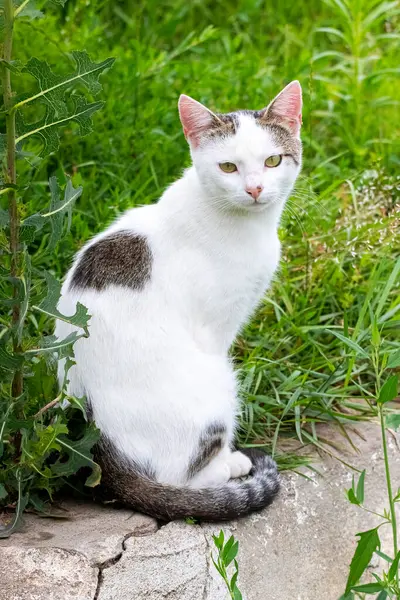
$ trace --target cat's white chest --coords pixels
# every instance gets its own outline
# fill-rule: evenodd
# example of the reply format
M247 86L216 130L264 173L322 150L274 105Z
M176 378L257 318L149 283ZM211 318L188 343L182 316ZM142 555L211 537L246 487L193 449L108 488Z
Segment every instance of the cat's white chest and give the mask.
M256 244L251 244L247 247L236 248L230 253L225 253L213 259L213 264L204 264L203 277L200 282L195 274L186 276L184 285L185 293L190 300L189 304L191 312L188 316L196 342L207 352L226 352L234 340L239 330L248 319L263 296L279 263L280 245L276 235Z

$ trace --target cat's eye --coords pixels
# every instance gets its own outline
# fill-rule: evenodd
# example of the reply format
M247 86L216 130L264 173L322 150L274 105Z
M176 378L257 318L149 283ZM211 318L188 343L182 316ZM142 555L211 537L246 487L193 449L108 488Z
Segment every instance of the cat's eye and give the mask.
M232 173L236 171L237 171L237 167L234 163L228 162L222 162L224 163L219 163L219 166L222 171L226 173Z
M265 166L271 168L279 166L282 160L282 155L272 155L266 159L265 162Z

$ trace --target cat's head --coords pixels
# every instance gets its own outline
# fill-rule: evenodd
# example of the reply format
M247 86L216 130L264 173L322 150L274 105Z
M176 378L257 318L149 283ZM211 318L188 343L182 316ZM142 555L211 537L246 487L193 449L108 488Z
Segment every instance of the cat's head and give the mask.
M181 95L179 102L179 111L184 133L189 143L193 162L200 180L207 191L210 201L251 211L265 210L269 206L284 203L290 193L301 168L301 147L300 136L302 101L301 87L298 81L294 81L283 89L265 109L253 111L245 110L224 114L214 113L200 103L185 95Z

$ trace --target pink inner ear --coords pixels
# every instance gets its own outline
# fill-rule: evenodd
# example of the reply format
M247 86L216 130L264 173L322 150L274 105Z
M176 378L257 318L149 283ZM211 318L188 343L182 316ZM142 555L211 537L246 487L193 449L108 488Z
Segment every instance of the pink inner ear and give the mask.
M302 121L302 92L300 84L298 81L293 81L285 87L271 103L266 112L285 121L295 134L299 132Z
M186 95L181 95L178 104L180 118L185 136L193 143L197 145L199 134L210 126L213 120L213 113L200 103Z

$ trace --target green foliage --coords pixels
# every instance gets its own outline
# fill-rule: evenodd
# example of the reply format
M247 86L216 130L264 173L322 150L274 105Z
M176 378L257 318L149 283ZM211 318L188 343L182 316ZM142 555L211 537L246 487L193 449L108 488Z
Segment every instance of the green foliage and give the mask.
M398 598L400 593L399 580L399 567L400 553L397 542L397 521L395 505L400 499L400 493L393 494L387 448L387 440L385 427L391 427L395 429L400 425L400 414L396 412L390 412L386 405L395 398L398 392L398 377L390 373L390 369L397 365L397 359L388 361L388 355L382 351L382 337L378 328L372 326L371 339L370 361L374 370L376 386L374 397L373 410L380 421L389 507L380 514L370 510L364 506L364 488L366 473L365 469L361 474L356 485L353 477L351 489L346 490L348 501L381 518L382 522L376 528L356 534L359 538L355 552L350 565L348 578L345 591L342 600L353 599L355 594L378 595L376 600L382 600L387 597L392 598ZM389 569L381 574L373 573L375 581L358 584L365 574L375 552L390 565ZM391 525L393 537L393 559L380 551L380 543L379 529L386 525ZM372 315L371 320L376 323L376 316Z
M364 501L364 489L365 475L366 471L364 470L361 474L358 481L357 486L355 486L355 481L353 475L352 482L352 487L347 492L347 496L349 501L353 504L362 505Z
M236 559L239 548L239 542L234 539L232 535L226 543L223 530L221 530L218 536L214 535L213 540L218 553L216 561L212 555L213 563L216 569L223 579L229 592L230 596L233 600L242 600L243 597L237 585L237 580L239 573L239 567ZM231 577L228 573L228 570L232 563L233 563L235 570Z
M354 591L354 584L357 583L369 564L374 553L380 546L380 541L377 528L357 534L360 538L358 542L357 547L350 566L350 572L347 583L345 594L352 590Z
M103 102L96 102L88 103L85 98L78 96L71 99L72 105L71 109L67 115L58 117L56 112L53 107L48 107L43 117L34 123L26 124L22 118L18 119L17 123L19 135L16 139L17 148L21 151L21 142L33 136L39 136L43 144L39 157L43 157L58 150L60 141L58 133L59 128L67 125L72 122L76 122L80 127L80 136L86 135L92 131L92 115L103 106Z
M77 339L88 334L89 315L86 308L78 303L74 316L64 316L57 308L61 286L54 274L54 253L70 231L73 205L82 193L82 186L73 186L71 178L55 167L46 169L52 174L47 182L51 201L35 184L35 178L42 165L39 158L53 160L51 155L59 146L59 129L73 122L79 124L79 134L84 135L92 130L92 116L103 104L86 97L83 92L92 96L101 90L99 76L114 63L113 58L95 64L84 51L71 53L77 68L67 75L55 74L45 61L31 57L22 69L20 63L9 60L13 18L15 31L19 31L20 25L40 15L32 2L29 12L27 2L14 4L9 0L4 1L4 55L2 64L5 117L3 141L3 183L1 191L1 230L0 244L2 260L0 275L1 306L0 323L0 504L16 508L7 526L0 529L0 537L6 537L17 529L26 506L39 510L46 510L46 499L50 501L69 476L86 466L91 470L85 485L96 486L100 481L101 469L94 461L92 450L100 435L94 424L87 425L84 399L70 398L66 392L68 370L73 364L73 346ZM25 93L15 102L11 93L10 72L17 86L27 76L36 78L39 88L38 92ZM55 317L79 328L61 341L50 333ZM56 363L64 358L64 381L60 391L56 379ZM42 143L39 148L34 140L38 135ZM25 115L30 120L25 125ZM42 185L47 193L47 184Z
M398 375L393 375L389 377L389 378L382 387L380 391L379 398L377 398L377 402L381 404L392 401L396 397L398 388Z

